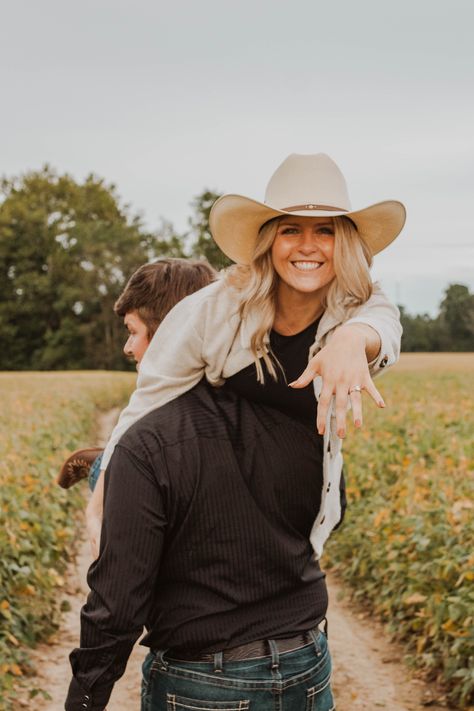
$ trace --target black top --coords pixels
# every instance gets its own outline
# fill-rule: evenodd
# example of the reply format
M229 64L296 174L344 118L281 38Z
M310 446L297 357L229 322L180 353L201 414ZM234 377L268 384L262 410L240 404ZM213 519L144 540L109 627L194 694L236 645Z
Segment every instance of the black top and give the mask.
M316 433L317 403L312 382L304 388L298 389L291 388L287 385L297 379L305 369L308 363L309 351L314 342L316 331L319 323L320 317L302 331L289 337L272 330L270 334L270 346L281 367L276 364L277 381L270 375L263 360L262 365L265 377L264 384L258 383L255 365L254 363L227 379L224 386L251 401L271 406L283 412L289 416L303 423ZM317 435L319 439L322 452L323 436Z
M327 596L324 578L309 541L310 530L320 506L321 482L314 472L321 466L318 440L308 428L272 408L252 404L224 388L214 389L203 381L192 390L143 418L127 431L116 448L106 473L104 512L100 556L90 569L88 579L91 591L81 615L81 647L70 654L73 673L66 710L104 709L115 681L121 676L133 645L145 625L148 633L142 643L153 648L210 652L233 647L257 639L289 637L314 627L326 614Z

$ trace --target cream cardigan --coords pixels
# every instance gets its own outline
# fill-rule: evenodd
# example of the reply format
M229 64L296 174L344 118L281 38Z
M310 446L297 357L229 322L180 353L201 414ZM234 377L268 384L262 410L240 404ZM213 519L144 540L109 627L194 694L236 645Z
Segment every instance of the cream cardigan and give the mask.
M106 468L115 446L125 431L134 423L148 413L187 392L199 382L204 374L211 385L220 386L225 379L251 364L253 357L250 347L250 339L259 321L259 313L253 310L244 321L239 317L237 293L220 278L216 282L185 298L170 311L155 334L140 364L136 388L127 406L122 412L105 450L101 467ZM342 467L341 440L337 437L333 403L329 409L324 440L323 486L320 510L314 523L310 538L317 557L321 556L324 542L341 517L339 486ZM374 285L373 295L346 323L364 323L374 328L380 336L381 347L378 357L368 365L372 376L396 362L400 352L401 328L398 309L389 302L379 287ZM326 312L321 319L308 357L315 355L326 343L337 326L342 324ZM314 379L315 394L318 399L322 386L321 377Z

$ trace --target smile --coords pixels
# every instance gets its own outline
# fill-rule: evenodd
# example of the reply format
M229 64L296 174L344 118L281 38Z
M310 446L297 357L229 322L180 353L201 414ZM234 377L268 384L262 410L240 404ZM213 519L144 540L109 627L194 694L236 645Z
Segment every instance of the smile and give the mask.
M309 261L295 261L291 263L294 267L301 271L310 271L319 269L323 264L323 262Z

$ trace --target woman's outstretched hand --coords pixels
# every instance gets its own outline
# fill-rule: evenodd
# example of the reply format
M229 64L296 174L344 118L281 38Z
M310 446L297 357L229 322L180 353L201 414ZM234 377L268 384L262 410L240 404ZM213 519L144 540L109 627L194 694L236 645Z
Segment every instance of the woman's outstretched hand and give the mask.
M367 392L379 407L385 407L384 400L374 385L369 372L368 363L374 359L380 351L381 343L378 333L368 325L358 323L343 325L335 331L328 343L309 361L308 365L299 378L289 385L295 388L306 387L317 375L322 377L322 388L318 403L317 432L324 435L327 414L333 394L335 396L337 435L342 438L346 433L346 415L349 397L352 407L354 424L359 429L362 425L362 393L358 391L349 392L356 386Z

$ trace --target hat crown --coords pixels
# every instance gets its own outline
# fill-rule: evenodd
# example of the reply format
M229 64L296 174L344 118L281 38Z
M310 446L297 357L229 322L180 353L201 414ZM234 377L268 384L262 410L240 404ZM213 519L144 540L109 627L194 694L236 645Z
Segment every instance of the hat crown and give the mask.
M303 205L326 206L337 208L342 211L350 211L351 207L345 178L335 162L327 155L323 153L316 154L290 154L280 165L272 175L266 189L264 202L269 206L282 210L300 207Z

